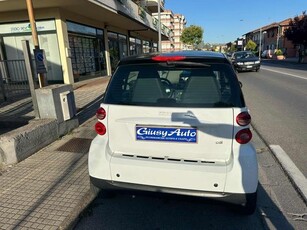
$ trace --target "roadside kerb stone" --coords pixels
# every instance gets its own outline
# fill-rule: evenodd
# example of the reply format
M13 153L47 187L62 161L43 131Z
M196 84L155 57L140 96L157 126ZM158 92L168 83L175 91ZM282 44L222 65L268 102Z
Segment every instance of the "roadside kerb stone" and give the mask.
M27 125L14 130L5 135L0 136L0 152L5 163L8 164L14 164L23 160L43 147L51 143L58 138L57 124L56 120L52 119L44 119L42 120L33 120Z
M286 153L280 146L276 145L270 145L269 147L274 155L278 160L289 177L294 184L298 191L301 195L307 205L307 180L305 176L302 173L296 166Z
M58 123L55 119L37 119L32 120L26 125L14 130L10 132L5 135L0 135L0 160L2 159L3 162L8 165L17 163L25 159L39 150L43 148L56 140L60 137L66 134L75 128L79 125L77 117L73 119L65 122Z

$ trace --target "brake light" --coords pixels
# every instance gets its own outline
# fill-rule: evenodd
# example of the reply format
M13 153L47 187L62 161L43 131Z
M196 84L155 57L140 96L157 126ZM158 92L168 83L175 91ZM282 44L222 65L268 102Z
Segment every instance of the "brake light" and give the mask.
M245 144L249 142L252 138L252 131L251 133L250 129L244 129L240 130L236 135L235 138L237 142L241 144Z
M96 115L97 119L102 120L106 117L106 113L105 109L100 107L96 112Z
M156 61L166 62L169 61L180 61L185 59L187 57L181 56L156 56L151 58L153 59L151 60Z
M249 125L251 121L251 117L249 113L247 112L243 112L239 114L238 114L236 118L236 121L238 125L243 126Z
M96 133L100 135L104 135L106 132L106 128L104 124L100 122L97 122L95 125L95 129Z

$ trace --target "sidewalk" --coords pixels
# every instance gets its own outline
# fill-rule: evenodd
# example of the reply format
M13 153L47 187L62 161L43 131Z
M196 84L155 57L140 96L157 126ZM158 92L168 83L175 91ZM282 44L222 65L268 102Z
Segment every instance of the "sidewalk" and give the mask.
M93 200L96 194L92 193L90 189L87 167L87 154L92 140L96 134L93 128L96 121L94 115L99 105L109 79L110 78L97 78L74 84L74 93L80 126L71 133L58 140L19 163L10 167L4 172L0 170L0 229L64 229L69 228L82 209ZM14 111L14 106L18 107L18 103L8 108L1 108L3 112ZM31 117L33 110L24 115Z

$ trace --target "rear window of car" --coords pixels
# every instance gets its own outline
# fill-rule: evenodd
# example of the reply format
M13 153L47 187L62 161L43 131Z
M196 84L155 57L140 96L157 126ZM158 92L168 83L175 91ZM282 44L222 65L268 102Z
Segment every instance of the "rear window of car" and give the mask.
M147 63L145 64L132 64L122 65L118 67L111 80L107 89L104 99L104 103L108 104L129 105L149 106L170 107L194 107L204 108L227 107L245 107L241 90L235 74L230 65L222 63L208 63L201 65L182 65L159 63Z
M250 52L237 52L239 53L235 53L234 55L236 59L253 58L257 57L252 53Z

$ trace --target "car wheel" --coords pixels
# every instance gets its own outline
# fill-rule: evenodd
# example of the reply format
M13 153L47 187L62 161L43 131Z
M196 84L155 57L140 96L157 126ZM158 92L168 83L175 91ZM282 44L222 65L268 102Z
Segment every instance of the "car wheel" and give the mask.
M91 193L95 195L96 196L98 195L102 197L102 198L106 198L107 199L115 197L116 195L115 191L107 189L101 188L100 188L96 186L91 182L90 183L90 187Z
M256 72L259 72L259 68L258 69L257 67Z
M252 215L255 211L257 207L257 192L254 193L250 194L247 194L246 197L246 203L244 205L240 206L240 210L238 211L244 215Z
M91 194L92 192L95 196L98 195L101 189L96 186L90 181L90 186Z

